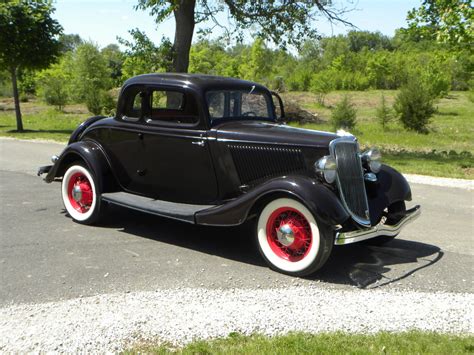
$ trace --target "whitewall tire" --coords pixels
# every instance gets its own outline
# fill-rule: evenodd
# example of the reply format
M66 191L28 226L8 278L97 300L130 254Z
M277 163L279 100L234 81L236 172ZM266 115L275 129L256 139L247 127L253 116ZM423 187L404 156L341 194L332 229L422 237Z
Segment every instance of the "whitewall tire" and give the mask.
M84 166L77 163L68 168L63 177L62 184L62 195L63 203L69 215L76 221L80 223L89 224L93 223L98 219L100 210L100 196L98 192L98 186L97 181L88 169Z
M258 218L256 227L258 247L262 255L272 269L295 276L304 276L315 272L324 265L332 249L332 235L329 228L318 223L307 207L297 200L289 198L278 198L265 205Z

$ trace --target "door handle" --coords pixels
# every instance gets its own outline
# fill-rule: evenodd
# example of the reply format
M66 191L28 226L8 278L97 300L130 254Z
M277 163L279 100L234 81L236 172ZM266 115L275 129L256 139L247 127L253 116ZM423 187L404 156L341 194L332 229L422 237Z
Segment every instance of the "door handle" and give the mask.
M205 145L205 141L203 140L199 140L201 141L192 141L192 144L197 145L203 147Z

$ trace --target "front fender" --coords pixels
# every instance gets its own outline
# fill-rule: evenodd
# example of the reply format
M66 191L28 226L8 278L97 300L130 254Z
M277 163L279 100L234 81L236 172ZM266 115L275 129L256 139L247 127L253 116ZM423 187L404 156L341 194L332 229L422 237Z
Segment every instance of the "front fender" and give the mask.
M334 225L341 224L350 217L335 194L328 188L316 180L305 176L287 176L272 179L256 187L235 199L222 205L196 213L195 218L197 224L212 225L239 225L246 221L252 208L260 202L265 200L275 194L291 196L299 200L322 222L329 225Z
M366 183L366 187L368 198L369 208L371 219L371 224L373 225L377 224L381 217L384 209L395 202L406 201L410 201L412 198L410 186L407 181L403 176L403 175L396 170L386 165L382 165L381 171L377 175L377 182L373 183L370 182Z
M85 163L95 176L99 178L100 190L105 192L103 184L111 178L111 171L109 163L99 144L93 141L85 140L69 144L61 154L58 159L49 171L44 180L49 183L55 179L63 176L69 165L76 161L81 160L85 162Z

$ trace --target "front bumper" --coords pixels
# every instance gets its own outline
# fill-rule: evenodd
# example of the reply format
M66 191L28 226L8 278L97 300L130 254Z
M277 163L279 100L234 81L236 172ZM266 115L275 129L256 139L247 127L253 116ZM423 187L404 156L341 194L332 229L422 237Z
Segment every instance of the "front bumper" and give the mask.
M370 228L353 231L337 233L335 238L334 245L342 245L349 244L369 239L380 236L396 236L401 230L405 225L413 221L418 218L421 213L421 209L419 205L418 205L413 208L409 210L407 210L405 215L396 225L391 225L379 224Z

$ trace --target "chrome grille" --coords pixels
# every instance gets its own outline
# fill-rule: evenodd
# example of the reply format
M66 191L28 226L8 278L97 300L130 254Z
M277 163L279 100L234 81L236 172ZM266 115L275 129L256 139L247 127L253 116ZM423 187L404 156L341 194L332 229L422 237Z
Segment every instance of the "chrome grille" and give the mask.
M370 217L361 161L357 142L346 139L336 139L331 144L331 150L337 162L337 182L342 201L356 222L366 225L370 224Z

